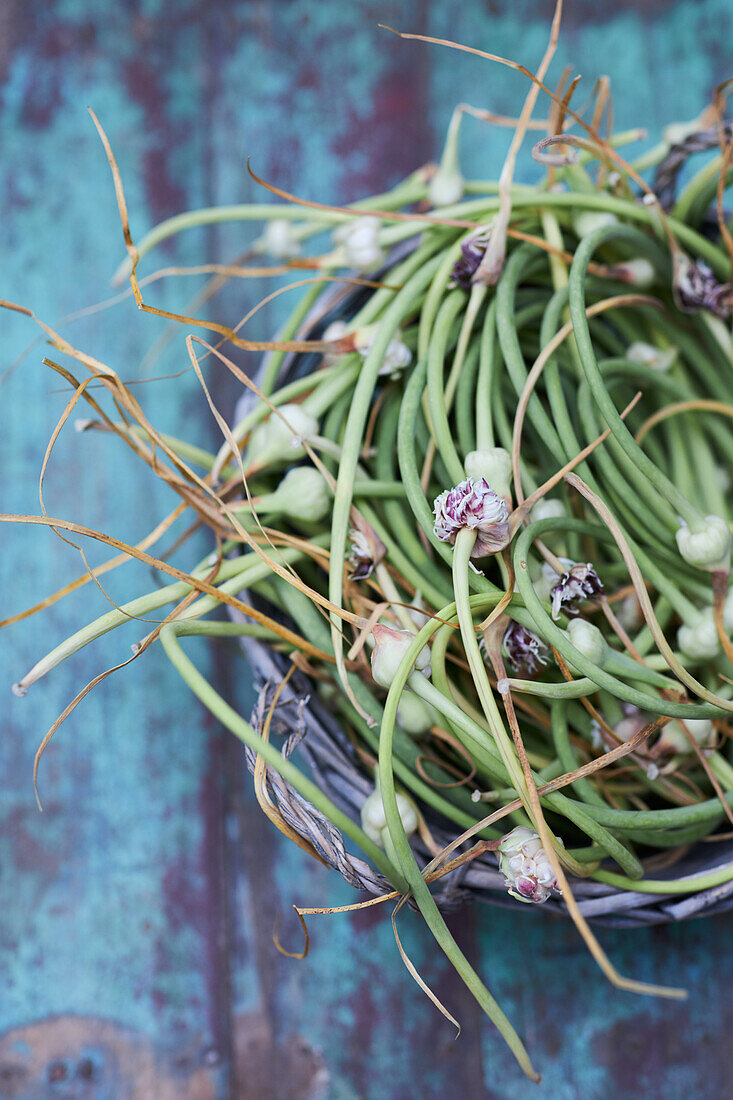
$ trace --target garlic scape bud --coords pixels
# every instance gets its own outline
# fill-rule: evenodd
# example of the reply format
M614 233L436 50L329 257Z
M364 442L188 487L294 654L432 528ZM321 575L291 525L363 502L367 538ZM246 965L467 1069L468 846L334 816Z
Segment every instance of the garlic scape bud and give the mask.
M396 337L390 340L384 353L379 372L380 376L395 377L412 362L412 352L403 341ZM355 348L365 359L372 348L378 327L377 325L368 325L354 331L354 342Z
M344 266L356 268L361 271L370 271L382 264L385 258L385 252L379 242L380 220L372 216L363 216L338 226L333 233L333 239L339 253L343 258Z
M685 623L679 628L677 635L677 643L679 648L685 655L694 660L711 660L717 655L720 649L720 643L714 620L712 608L708 607L702 611L694 621Z
M375 789L365 800L361 809L361 821L362 827L367 836L376 844L383 848L385 847L384 833L387 823L380 789L378 784ZM418 828L418 816L414 802L405 794L397 791L396 798L399 816L406 834L411 835Z
M599 667L603 667L608 656L609 648L607 643L600 630L593 623L581 618L575 618L569 622L566 633L572 645L583 655Z
M284 404L278 408L279 415L273 411L265 422L261 423L252 431L246 451L246 466L255 463L259 467L271 465L291 463L305 454L303 439L318 434L318 421L301 406L293 404Z
M600 228L611 226L617 224L618 219L614 214L606 211L585 210L575 213L572 219L574 229L577 236L581 239Z
M662 349L641 341L633 342L627 349L625 357L629 360L662 372L668 370L673 364L677 357L677 347Z
M413 692L404 690L401 696L397 711L397 723L404 732L413 736L419 736L429 731L432 726L440 724L440 718L434 708Z
M268 222L262 237L262 242L265 252L277 259L286 260L296 256L301 252L301 246L292 222L281 218L277 218Z
M731 542L731 530L724 518L714 515L704 517L702 529L692 530L683 520L675 535L679 553L686 562L698 568L713 572L728 570L730 562Z
M469 452L465 457L464 466L468 478L475 482L482 478L488 483L499 496L503 498L508 508L511 508L511 492L512 462L511 457L507 450L501 447L494 447Z
M550 897L552 892L559 889L553 869L538 834L529 828L518 826L502 838L499 845L499 868L505 879L509 894L519 900L528 903L542 903Z
M434 502L434 532L438 539L454 544L459 531L466 527L476 531L476 540L470 557L479 558L503 549L509 537L508 513L506 504L500 495L494 491L483 477L475 480L469 477L454 488L443 492Z
M614 276L639 289L650 289L657 280L656 272L652 263L645 258L639 257L616 264L611 269Z
M656 750L660 753L675 753L679 754L690 753L694 751L679 721L673 719L664 727L656 744ZM702 748L709 748L715 742L715 729L712 722L707 719L686 719L684 725L695 742Z
M414 639L414 635L407 631L394 628L381 624L376 624L372 631L374 646L371 657L372 677L377 684L388 689L392 684L402 660ZM415 660L414 669L429 675L430 661L430 649L424 646Z
M276 490L260 501L259 511L276 511L292 519L308 522L318 522L330 513L332 505L332 498L330 490L322 474L312 466L302 466L290 470L281 481Z
M428 201L434 207L448 206L459 202L463 195L465 181L459 169L458 162L458 136L463 113L463 109L459 106L454 109L449 126L443 153L440 164L428 185Z

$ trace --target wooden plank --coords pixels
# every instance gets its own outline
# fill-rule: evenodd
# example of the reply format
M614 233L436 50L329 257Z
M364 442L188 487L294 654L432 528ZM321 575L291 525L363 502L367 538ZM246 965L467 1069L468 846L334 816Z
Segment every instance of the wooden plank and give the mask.
M59 668L23 700L6 697L0 756L0 930L5 988L0 998L0 1097L275 1098L525 1097L527 1086L416 918L404 916L403 943L425 978L465 1026L459 1042L402 969L384 914L312 919L313 951L304 963L282 958L271 943L275 916L282 913L281 938L298 945L299 928L287 914L292 903L341 904L354 898L348 886L284 843L254 805L239 747L203 716L157 650L102 685L60 731L42 763L43 817L36 812L30 781L34 747L57 713L93 674L126 657L145 624L133 624ZM471 42L533 64L544 49L550 4L363 0L350 5L182 0L125 6L82 0L54 4L7 2L0 11L1 247L0 295L30 305L49 322L102 297L123 250L108 168L83 107L93 105L108 130L123 171L134 234L187 206L247 200L260 194L244 170L246 154L261 174L305 196L339 202L381 189L436 155L454 102L464 99L513 114L526 87L517 75L437 48L399 41L376 28L378 21ZM568 924L482 908L450 918L457 937L527 1039L551 1093L558 1097L725 1095L733 1064L728 1035L733 957L724 916L677 927L601 934L623 971L691 988L687 1006L635 999L609 990ZM570 6L556 68L572 59L591 81L600 69L612 75L619 127L693 117L723 72L732 14L722 0L657 3ZM143 537L171 500L112 440L66 431L59 442L46 483L49 510L132 539ZM66 399L41 363L40 345L2 383L0 444L2 510L37 512L35 484L43 449ZM45 531L3 531L1 615L16 612L79 572L78 555ZM0 634L0 663L6 684L18 678L46 649L108 603L89 587L45 614ZM68 328L69 336L131 377L164 325L137 314L129 301ZM213 445L215 430L191 376L141 386L147 412L161 426ZM185 234L162 248L143 267L231 258L250 237L240 226ZM468 120L462 145L467 173L495 176L509 136ZM237 657L192 646L191 653L247 712L247 674ZM229 288L213 310L220 320L238 317L265 293L260 283ZM3 372L34 335L27 320L2 314ZM104 583L115 601L153 586L146 571L130 566ZM149 298L168 308L182 308L193 286L158 283ZM270 337L284 312L274 304L254 317L248 332ZM181 370L186 358L180 339L145 376ZM213 389L222 409L233 405L234 384L212 368Z

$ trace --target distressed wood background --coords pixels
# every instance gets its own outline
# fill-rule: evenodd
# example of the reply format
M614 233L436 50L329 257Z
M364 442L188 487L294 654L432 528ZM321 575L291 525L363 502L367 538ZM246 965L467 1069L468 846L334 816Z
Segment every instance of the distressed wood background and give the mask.
M30 787L33 750L57 714L92 675L122 659L146 627L139 622L80 653L19 700L8 689L43 652L109 604L89 587L0 636L0 667L5 688L0 755L0 1097L114 1100L364 1100L522 1098L533 1092L415 917L404 918L404 944L425 978L464 1025L459 1041L404 971L382 912L312 919L312 952L304 963L282 958L271 943L274 920L294 903L334 905L353 900L349 887L282 840L256 808L239 746L203 714L157 649L100 686L62 728L41 765L42 815ZM186 207L249 200L256 190L244 171L247 154L261 174L303 195L337 203L383 188L438 153L452 105L460 99L514 114L526 89L520 76L468 57L397 39L377 29L377 22L469 42L536 66L547 37L550 0L351 0L3 0L0 4L0 297L24 303L50 323L110 295L109 279L123 253L108 165L84 107L93 106L108 132L123 172L134 235ZM640 999L609 988L568 923L480 908L451 918L454 932L524 1036L545 1079L537 1095L567 1098L730 1096L733 959L730 917L602 936L621 971L690 988L687 1005ZM589 90L601 71L612 76L619 128L645 123L653 140L664 122L695 117L726 70L733 30L729 0L570 0L554 72L572 60ZM135 541L146 533L171 502L112 440L68 431L59 440L46 483L48 511ZM0 314L0 509L37 513L37 479L45 444L67 399L35 346L18 362L36 330L18 314ZM165 326L136 312L129 299L65 328L69 338L134 380L182 371L187 359L180 334L154 364L148 353ZM80 572L79 556L48 531L3 527L0 566L0 616L19 611ZM137 391L150 417L165 429L214 446L217 433L191 373L143 384ZM231 259L249 240L245 227L185 233L145 265ZM461 144L466 172L496 176L509 137L467 119ZM223 691L249 709L247 670L231 648L195 651ZM265 290L249 283L229 288L210 309L222 320L240 316ZM104 582L117 601L150 588L155 579L130 564ZM151 302L181 308L196 288L177 282L151 287ZM233 406L233 384L212 366L209 379L220 407ZM275 306L258 313L248 331L268 337L282 313ZM297 945L298 929L285 914L280 937Z

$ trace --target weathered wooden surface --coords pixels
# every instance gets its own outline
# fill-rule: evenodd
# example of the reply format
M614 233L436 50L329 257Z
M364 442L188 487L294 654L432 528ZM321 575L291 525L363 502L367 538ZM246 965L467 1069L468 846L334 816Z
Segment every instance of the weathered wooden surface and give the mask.
M404 917L404 944L426 979L465 1025L459 1042L402 969L384 913L313 919L311 955L302 963L282 958L272 944L273 923L293 902L333 905L353 900L349 887L282 841L254 804L239 747L194 705L159 650L124 670L87 698L47 752L41 771L42 816L32 800L31 767L35 746L58 712L93 674L124 658L146 627L138 623L84 651L20 700L6 694L0 754L0 967L0 1097L287 1100L524 1097L532 1092L415 917ZM0 296L25 303L50 322L106 296L122 243L106 161L84 108L93 105L110 135L124 175L134 234L187 207L254 197L244 158L280 185L328 202L350 199L385 186L435 155L453 103L461 99L513 114L525 89L520 77L476 60L388 36L378 22L460 39L535 65L544 47L550 3L516 2L217 2L208 0L5 0L0 7L0 243ZM480 908L456 915L451 926L525 1037L545 1077L540 1094L556 1098L724 1096L730 1093L733 957L726 917L674 927L602 935L620 970L690 988L687 1005L635 998L610 990L567 924ZM694 117L724 70L732 16L727 1L605 3L571 2L556 68L572 59L590 85L601 70L613 76L618 126L646 123L653 135L666 120ZM45 483L48 510L135 541L150 529L170 499L112 440L64 431ZM66 402L37 345L0 386L0 509L37 513L36 480L46 442ZM69 337L131 378L168 374L186 365L180 338L152 369L140 361L163 327L128 301L67 328ZM1 615L16 612L80 572L79 557L47 531L2 528ZM50 646L107 605L101 593L87 589L0 636L0 666L6 689ZM161 426L210 444L216 436L193 377L184 376L139 387L145 408ZM183 236L157 254L165 264L231 258L246 243L248 231L237 226ZM508 138L468 121L463 145L467 170L495 176ZM247 671L231 650L190 647L224 690L248 707ZM26 318L2 313L2 373L36 333ZM151 576L129 565L103 582L114 600L151 587ZM262 287L246 284L226 290L215 311L230 320L258 300ZM173 309L184 305L194 286L178 284L151 287L150 300ZM233 386L213 367L209 377L221 407L234 404ZM249 331L269 336L280 314L272 307L256 317ZM298 927L285 915L280 936L297 943Z

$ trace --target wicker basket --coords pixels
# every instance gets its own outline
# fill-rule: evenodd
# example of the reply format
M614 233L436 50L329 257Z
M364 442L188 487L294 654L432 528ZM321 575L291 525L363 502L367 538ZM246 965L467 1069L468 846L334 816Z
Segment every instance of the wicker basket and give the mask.
M298 671L280 697L271 730L287 736L283 750L288 754L296 749L312 771L315 781L341 809L358 822L362 803L373 786L351 744L334 717L313 691L312 682ZM625 890L588 880L573 880L573 891L583 916L599 923L619 927L646 925L717 913L733 908L733 877L729 883L694 893L655 895ZM391 888L385 879L361 860L346 853L342 837L333 825L278 776L272 769L267 769L270 796L293 827L314 844L322 857L356 887L376 895ZM443 878L434 898L444 911L474 899L505 907L525 909L525 905L509 896L494 855L486 853ZM672 867L647 874L649 878L680 880L729 867L733 876L733 840L695 843ZM290 663L260 641L242 638L242 645L253 673L253 681L259 696L252 724L259 725L268 699L269 687L279 684ZM355 314L369 291L354 289L346 292L335 290L325 296L303 326L302 333L317 338L329 322L340 318L347 319ZM284 359L279 377L280 385L303 375L315 367L317 356L293 353ZM455 834L446 830L446 821L426 806L424 813L437 843L447 844ZM237 405L235 422L239 422L257 400L248 390ZM543 911L568 915L564 902L557 896L543 903ZM431 856L417 837L414 842L415 852L427 861ZM248 765L253 771L255 754L248 752ZM257 598L250 593L249 599L257 606Z

